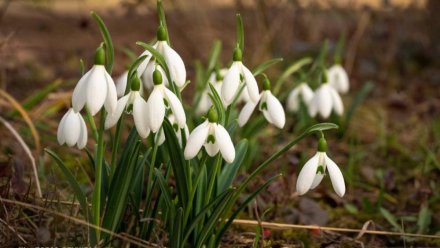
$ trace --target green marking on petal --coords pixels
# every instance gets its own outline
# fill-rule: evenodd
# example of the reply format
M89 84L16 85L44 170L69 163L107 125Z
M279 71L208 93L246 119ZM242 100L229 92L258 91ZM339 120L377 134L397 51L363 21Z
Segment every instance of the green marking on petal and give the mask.
M207 138L207 143L211 143L214 144L215 143L215 139L214 135L210 134Z
M320 174L324 175L324 166L323 165L319 165L317 169L317 170L316 174Z

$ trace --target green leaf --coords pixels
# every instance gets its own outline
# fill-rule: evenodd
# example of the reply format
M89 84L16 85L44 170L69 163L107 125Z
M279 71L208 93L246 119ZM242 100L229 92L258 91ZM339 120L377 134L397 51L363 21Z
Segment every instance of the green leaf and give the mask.
M234 160L231 164L225 166L221 172L219 177L218 180L217 190L217 194L219 194L231 187L232 183L236 176L238 171L243 163L244 159L245 159L248 147L248 141L246 140L242 140L242 141L238 143L235 147L236 152L236 156Z
M159 20L159 22L164 28L166 32L167 36L167 43L171 45L169 38L168 30L167 25L165 13L162 2L162 0L158 0L157 3L157 12Z
M314 132L318 132L333 129L338 129L338 125L337 125L333 123L318 123L320 124L316 124L306 130L305 133L309 134Z
M183 207L187 204L189 197L189 191L190 187L187 181L188 176L186 160L183 155L183 151L179 143L175 133L172 126L166 118L163 123L163 130L166 138L165 142L168 149L169 155L170 153L171 164L175 178L177 186L176 185L179 201L179 206Z
M401 228L397 221L396 217L390 212L384 208L380 207L379 210L383 217L397 230L401 230Z
M347 113L345 117L345 129L347 128L356 110L365 99L371 92L374 88L374 84L371 82L369 82L363 86L361 90L357 93L355 97L347 111Z
M252 72L254 76L257 76L263 72L271 66L283 61L283 58L276 58L265 61L253 69Z
M225 119L225 111L221 98L218 93L214 86L209 82L208 84L211 91L212 92L208 94L211 99L211 100L217 111L219 122L222 123Z
M244 52L244 27L242 18L240 14L237 14L236 17L236 23L237 27L236 32L237 43L243 54Z
M113 177L110 185L107 206L103 219L102 224L103 227L114 232L116 231L122 218L124 214L124 211L128 203L129 198L130 189L133 183L133 179L135 176L134 172L137 171L137 167L143 166L142 162L138 163L139 154L140 146L140 141L137 139L134 145L128 145L125 147L132 148L128 151L128 155L124 160L120 160L116 169L115 172L116 177Z
M417 233L425 233L428 229L428 228L431 223L432 217L432 213L428 206L424 205L420 209L417 222L418 229Z
M172 198L171 193L164 178L161 173L157 168L154 168L154 170L156 177L158 181L159 186L161 190L162 195L164 196L165 202L166 204L169 209L173 209L174 205L172 202ZM150 193L151 195L151 192L147 192Z
M281 89L283 83L294 73L298 71L304 66L309 64L312 62L312 58L308 57L304 57L306 58L303 58L291 65L284 71L276 82L274 87L273 90L274 94L278 94Z
M220 53L222 49L222 44L220 40L215 40L212 48L210 54L208 63L206 79L208 79L213 70L215 69L219 60Z
M113 66L114 60L114 49L111 37L109 32L105 24L99 15L92 11L91 13L92 17L96 20L100 29L105 46L106 54L106 68L108 73L111 74Z

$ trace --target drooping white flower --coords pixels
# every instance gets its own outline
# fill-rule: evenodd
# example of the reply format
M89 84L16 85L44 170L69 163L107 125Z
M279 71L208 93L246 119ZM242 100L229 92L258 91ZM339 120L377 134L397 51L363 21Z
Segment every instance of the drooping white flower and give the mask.
M250 101L244 106L238 118L238 123L241 127L245 125L249 119L256 106L259 105L259 109L263 114L267 121L272 124L279 128L283 128L285 124L285 115L284 110L281 104L277 98L271 93L270 88L270 82L266 77L263 83L263 92L261 93L259 102L255 103Z
M176 120L175 116L172 114L170 114L167 118L170 122L172 126L177 138L180 145L181 147L182 145L182 130L177 123ZM159 146L163 144L166 139L165 136L163 129L161 129L156 135L155 139L158 138L158 144ZM187 140L189 136L189 130L187 125L185 123L185 127L183 129L185 133L185 140Z
M331 67L327 70L329 84L338 92L341 93L347 93L349 89L349 80L348 75L344 68L339 64L336 64Z
M233 55L233 62L231 66L225 76L223 82L222 88L222 92L221 96L226 106L229 106L233 101L239 89L240 83L242 81L245 83L247 92L251 101L257 103L259 99L259 91L257 83L255 78L252 73L242 62L242 56L240 48L236 48Z
M305 83L301 83L290 92L287 101L287 109L290 111L295 112L299 110L300 105L301 101L307 106L312 98L313 98L313 92L309 86Z
M87 128L85 124L84 120L79 112L75 112L73 108L70 108L66 114L62 118L58 127L57 134L57 138L60 145L63 145L65 142L70 148L76 144L79 149L83 149L87 143Z
M108 129L114 126L118 121L121 117L123 111L125 111L132 114L134 121L136 129L140 137L145 138L149 135L150 131L147 122L147 104L140 94L140 88L141 82L137 77L133 77L131 84L131 89L129 93L118 100L117 105L116 111L112 114L108 114L105 121L105 128Z
M184 152L185 159L189 160L195 157L203 146L204 146L207 153L211 157L215 155L220 151L223 158L227 163L232 163L235 158L235 148L230 137L228 132L222 125L217 123L218 118L214 108L210 108L212 109L208 112L208 119L193 130L188 139Z
M163 26L160 26L157 32L157 42L153 46L164 58L170 73L171 80L179 87L184 87L186 80L186 71L184 63L182 59L178 53L168 45L167 38L167 34ZM139 66L137 70L138 76L140 77L144 74L150 63L155 63L152 60L152 54L148 51L144 51L140 56L148 55Z
M99 112L103 105L109 114L115 112L117 101L117 94L115 85L112 78L107 72L104 66L104 49L101 47L97 49L95 56L95 64L87 73L83 75L74 89L72 97L72 105L75 112L80 112L85 105L92 115L94 115Z
M337 165L328 157L326 153L327 147L325 139L321 138L319 142L318 151L311 159L307 161L300 172L297 180L297 184L296 188L298 193L302 195L306 193L311 189L315 188L319 185L323 178L325 174L326 170L328 170L331 182L334 190L338 196L343 197L346 191L344 179L342 173Z
M184 110L182 104L176 95L171 91L164 86L162 82L162 74L156 69L153 74L153 81L155 85L148 99L147 104L147 119L148 125L152 132L155 133L159 130L162 125L166 113L166 109L170 109L172 113L175 116L176 122L179 128L184 128L186 123L186 118Z
M321 85L315 92L312 99L310 100L308 108L310 116L315 117L319 113L321 117L325 119L329 117L332 111L333 110L337 115L342 115L344 110L343 103L337 91L333 88L327 83L322 83Z

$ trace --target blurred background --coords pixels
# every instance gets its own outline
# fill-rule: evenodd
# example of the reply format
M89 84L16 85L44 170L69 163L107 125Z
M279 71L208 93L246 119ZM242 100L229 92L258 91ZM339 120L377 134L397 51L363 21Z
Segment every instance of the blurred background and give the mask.
M224 44L221 56L224 66L229 63L235 43L235 13L241 13L245 27L245 44L244 61L251 68L272 57L282 57L286 61L276 69L270 70L269 77L276 78L287 65L304 56L316 56L325 39L329 41L330 50L334 49L341 34L347 34L343 63L350 76L351 94L343 97L347 106L356 94L368 81L374 85L374 89L357 110L346 135L330 145L334 160L343 168L349 190L343 199L336 197L328 184L305 197L299 198L294 195L298 161L302 158L296 148L277 163L288 172L282 181L276 182L259 199L260 209L271 208L266 220L288 223L315 224L359 228L368 220L373 220L381 229L435 234L440 230L440 114L440 0L432 0L178 0L172 1L164 0L170 37L173 47L185 60L189 81L195 78L194 61L206 62L214 40L219 39ZM70 105L70 94L80 75L80 59L84 59L87 68L91 66L93 53L101 39L97 25L89 15L92 9L102 17L111 33L116 50L114 78L122 73L130 61L125 49L141 54L142 50L135 41L153 41L158 24L154 0L1 0L0 5L0 88L9 94L27 110L38 131L39 142L13 110L10 102L0 98L0 115L8 118L25 135L36 154L41 154L41 147L56 146L55 132L60 117L58 112ZM12 180L12 190L19 195L27 194L30 168L22 150L5 128L0 125L0 178ZM338 234L316 237L305 231L268 234L287 243L312 239L319 244L345 244L351 247L358 245L357 241ZM370 246L398 246L406 242L434 247L440 244L434 240L423 241L386 237L371 237L366 241ZM51 89L46 98L32 105L36 90ZM51 183L53 172L40 160L40 171ZM268 157L275 147L270 142L263 144L263 157ZM193 93L191 86L184 93L188 104ZM306 156L312 156L314 146L310 145ZM0 194L4 194L5 186L0 184Z

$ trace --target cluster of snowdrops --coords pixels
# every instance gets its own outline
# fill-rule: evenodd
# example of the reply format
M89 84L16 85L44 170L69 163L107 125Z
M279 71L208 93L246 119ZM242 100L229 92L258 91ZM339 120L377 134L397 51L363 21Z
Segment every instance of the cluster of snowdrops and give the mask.
M152 163L154 167L157 148L166 142L167 138L164 131L164 122L169 122L177 139L182 153L187 161L195 159L199 165L208 161L208 157L223 158L225 168L237 159L234 133L230 127L235 121L241 128L248 123L253 112L259 111L269 123L280 129L284 128L286 121L285 110L279 99L272 93L270 79L262 73L260 85L255 76L243 61L243 48L239 41L232 53L232 62L228 68L213 67L208 73L207 82L192 113L202 117L200 122L191 131L187 124L187 116L180 93L188 86L185 64L179 54L170 46L168 33L165 22L161 20L153 45L142 44L147 49L138 57L129 70L113 81L107 62L112 59L110 39L104 35L104 41L97 49L94 56L94 64L79 80L72 94L72 106L62 118L59 125L57 135L59 144L66 144L71 147L76 145L79 149L87 148L89 136L87 126L80 111L84 111L97 143L96 157L94 161L96 173L95 177L100 180L102 171L99 167L101 162L105 162L104 151L103 131L118 126L115 132L120 132L119 127L128 119L123 119L123 115L132 115L135 129L141 141L152 137L154 145ZM288 111L295 112L305 105L311 118L319 115L322 119L327 119L331 114L342 115L344 109L340 94L348 92L349 84L348 76L342 66L337 64L328 69L322 68L322 80L314 92L306 82L299 82L287 97L286 106ZM303 194L319 185L327 170L335 192L342 197L345 193L345 185L343 176L337 165L326 155L327 145L323 131L327 129L311 128L320 134L316 155L306 162L298 176L296 192ZM92 223L100 225L101 205L95 208ZM194 176L185 175L189 181L196 180L195 187L190 195L194 199L200 175ZM100 181L96 183L96 202L102 205ZM230 109L242 107L236 119L229 120ZM101 123L98 129L95 124L93 117L101 112ZM184 208L183 223L190 217L192 209ZM195 235L198 231L191 225L187 236ZM208 194L215 187L209 178ZM268 163L291 147L293 143L271 159ZM182 190L177 182L177 189L179 198ZM200 170L189 168L190 173ZM215 169L212 175L219 177ZM215 214L211 211L202 214ZM169 153L169 158L176 155ZM104 34L108 32L104 26ZM151 171L148 179L152 179ZM186 235L183 240L189 239Z

